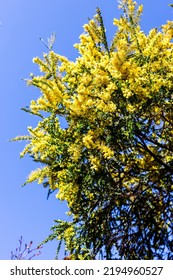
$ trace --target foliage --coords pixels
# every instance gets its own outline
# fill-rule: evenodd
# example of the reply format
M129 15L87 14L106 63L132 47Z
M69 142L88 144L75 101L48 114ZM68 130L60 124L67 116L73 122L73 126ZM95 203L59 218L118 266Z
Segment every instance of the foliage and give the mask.
M27 260L30 260L37 256L41 254L41 251L38 251L38 250L42 248L42 246L38 246L37 248L31 249L33 243L31 240L29 244L25 244L24 249L22 249L22 245L23 239L21 235L21 238L19 240L19 247L17 247L15 253L11 252L11 260L25 260L27 256ZM37 251L39 252L35 253L32 255L30 254L34 251Z
M43 55L43 59L34 58L33 62L38 64L42 73L39 77L32 74L28 84L38 88L42 95L36 100L32 100L30 106L30 112L41 117L36 128L28 127L29 135L15 139L29 141L21 155L29 154L36 161L41 163L41 167L32 172L29 176L26 183L36 181L40 184L48 184L51 190L57 190L57 199L67 201L69 209L69 221L59 221L52 227L53 232L45 242L55 238L65 242L66 249L74 259L173 259L173 124L172 95L173 89L173 50L172 46L173 28L173 22L169 21L159 29L151 29L148 35L141 30L139 22L143 7L130 0L122 0L119 5L124 14L118 19L114 19L114 25L118 28L109 47L100 10L88 24L84 25L84 32L80 37L80 42L74 46L79 52L79 57L73 62L51 50ZM69 125L66 129L60 128L59 116L64 117Z

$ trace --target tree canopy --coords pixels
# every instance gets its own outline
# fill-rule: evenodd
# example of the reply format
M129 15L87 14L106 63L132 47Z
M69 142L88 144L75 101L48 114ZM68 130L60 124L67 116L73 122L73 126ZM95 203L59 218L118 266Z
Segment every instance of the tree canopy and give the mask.
M95 17L84 25L84 32L80 37L80 42L74 46L80 52L75 61L71 61L53 51L49 41L49 52L43 55L42 59L37 57L32 60L39 65L41 75L37 76L32 75L27 84L39 88L41 95L37 100L32 100L29 109L25 110L40 117L36 128L28 127L29 135L17 137L16 140L24 140L28 141L20 157L28 154L36 161L40 163L40 167L30 173L26 183L35 181L56 191L57 199L66 201L69 209L67 221L55 220L55 224L52 228L52 233L45 241L56 239L63 242L72 259L126 259L130 260L139 259L173 259L173 106L173 22L169 21L158 29L154 28L147 34L140 29L140 18L142 11L142 5L138 6L133 0L121 0L120 5L122 16L118 19L114 19L115 33L112 42L108 44L102 16L98 7ZM60 126L59 116L65 118L68 124L65 129Z

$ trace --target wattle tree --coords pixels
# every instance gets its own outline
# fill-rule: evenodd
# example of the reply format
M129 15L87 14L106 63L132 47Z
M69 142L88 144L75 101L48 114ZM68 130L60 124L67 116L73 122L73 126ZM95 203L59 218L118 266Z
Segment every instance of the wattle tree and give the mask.
M140 18L142 11L142 5L138 6L133 0L121 0L120 7L123 12L121 17L113 21L116 28L112 42L108 44L102 16L99 9L94 17L84 27L84 32L80 37L80 42L74 46L79 50L79 55L75 61L71 61L53 51L51 41L49 45L50 52L43 55L43 59L36 58L32 60L39 65L41 75L37 76L32 75L27 84L36 87L40 90L40 97L36 100L32 100L28 112L41 118L35 128L28 127L28 135L18 137L14 140L25 140L29 141L21 155L29 154L35 161L41 163L41 167L31 172L26 183L35 181L49 187L50 191L56 191L57 200L66 200L69 209L67 221L56 220L50 235L44 242L54 239L58 240L60 246L63 241L66 249L69 253L71 259L123 259L127 260L144 259L173 259L173 41L173 22L169 21L159 29L151 29L147 35L140 29ZM67 123L67 128L62 128L58 117L63 117Z

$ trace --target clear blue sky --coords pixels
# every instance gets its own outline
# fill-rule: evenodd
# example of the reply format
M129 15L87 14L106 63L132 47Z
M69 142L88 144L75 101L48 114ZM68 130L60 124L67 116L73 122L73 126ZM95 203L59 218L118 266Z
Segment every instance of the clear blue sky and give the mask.
M8 140L18 135L23 135L27 133L27 126L36 124L37 119L30 115L20 110L20 108L29 105L30 100L38 97L38 91L31 87L27 87L22 78L28 78L31 72L35 73L38 71L36 66L32 62L32 58L36 56L41 56L46 50L44 46L39 39L40 36L46 41L52 32L56 32L57 38L54 48L56 52L66 56L73 61L78 55L77 51L73 48L73 44L79 41L79 37L83 30L82 26L88 21L88 17L92 18L95 12L97 6L101 8L109 40L114 33L113 18L119 16L120 12L117 8L117 0L52 0L46 1L42 0L0 0L0 21L2 24L0 28L0 99L1 103L0 110L0 147L1 159L0 174L1 178L0 183L0 259L10 259L10 252L17 247L21 234L26 242L33 240L35 247L50 233L50 228L53 224L53 219L64 219L67 209L65 203L60 203L55 197L54 192L46 201L47 191L42 186L35 183L22 188L21 186L30 171L36 168L36 164L29 158L19 159L19 153L24 148L24 143L9 143ZM173 16L173 9L168 6L171 0L141 0L137 2L144 4L144 11L141 24L143 29L146 33L153 27L158 27L167 21L167 19L172 20ZM42 254L37 259L54 259L57 242L49 242L42 250Z

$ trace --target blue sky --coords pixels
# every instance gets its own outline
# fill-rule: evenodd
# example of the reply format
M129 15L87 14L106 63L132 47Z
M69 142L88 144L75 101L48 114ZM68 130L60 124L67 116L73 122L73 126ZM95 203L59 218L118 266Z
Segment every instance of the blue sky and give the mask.
M41 37L46 41L52 32L56 32L57 37L54 49L57 53L67 56L70 60L74 60L78 55L77 51L73 48L73 44L79 41L79 37L83 30L82 26L95 14L96 6L101 9L107 31L109 41L115 31L114 27L112 23L114 17L119 17L120 12L117 8L117 0L52 0L46 1L42 0L0 0L0 20L1 24L0 31L0 98L1 102L0 115L0 144L1 160L0 173L1 177L0 184L1 189L0 194L0 259L10 259L10 252L18 246L18 240L22 234L25 242L33 241L36 247L50 232L50 227L54 224L53 219L65 219L67 208L65 203L60 203L55 197L54 192L47 201L47 190L35 183L21 187L30 171L36 168L36 164L28 157L19 160L19 154L24 147L25 143L12 143L7 140L18 135L25 135L27 132L27 126L36 126L37 119L19 109L27 106L31 100L38 97L38 91L31 87L27 87L22 78L28 78L31 72L36 73L38 72L37 66L32 63L32 58L36 56L42 56L43 52L47 51L45 47L39 39ZM168 20L172 20L173 14L173 9L168 6L171 0L141 0L137 2L144 4L144 11L141 23L143 30L147 33L151 28L160 26ZM38 259L54 259L57 241L45 245ZM62 121L62 126L65 125Z

